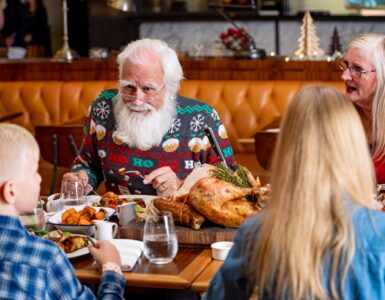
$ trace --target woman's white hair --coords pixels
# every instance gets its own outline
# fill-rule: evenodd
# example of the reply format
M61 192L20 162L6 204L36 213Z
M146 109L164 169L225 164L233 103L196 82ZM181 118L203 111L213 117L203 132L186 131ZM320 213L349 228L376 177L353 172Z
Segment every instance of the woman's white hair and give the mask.
M16 181L20 179L25 170L28 161L33 160L39 160L39 146L31 133L24 128L14 124L2 123L0 126L0 186L7 181L12 180Z
M144 54L150 54L158 57L163 71L163 80L166 90L169 95L176 95L180 87L180 82L183 78L183 72L182 67L178 59L176 52L163 41L156 39L145 38L131 42L124 49L117 57L117 61L119 68L119 77L122 76L124 61L128 60L135 64L140 64L144 63Z
M374 154L374 158L384 158L385 152L385 83L385 35L373 33L366 33L355 36L353 39L348 45L348 49L353 48L357 48L363 50L368 53L372 59L371 63L376 72L376 91L372 103L372 135L375 141Z

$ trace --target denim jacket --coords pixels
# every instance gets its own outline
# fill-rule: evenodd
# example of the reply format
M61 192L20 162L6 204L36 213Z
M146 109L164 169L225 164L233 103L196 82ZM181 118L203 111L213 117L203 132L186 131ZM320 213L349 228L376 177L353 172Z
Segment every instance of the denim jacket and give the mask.
M385 213L380 211L359 207L348 200L348 210L350 213L356 237L356 250L345 280L343 287L342 299L385 299ZM257 237L259 228L263 218L263 213L246 221L238 230L234 240L234 245L230 251L225 261L212 280L206 294L204 295L203 299L213 299L217 300L224 299L249 299L253 291L253 286L248 281L246 272L249 262L248 258L251 251L247 249L246 235L253 234L254 241ZM328 266L325 264L324 283L328 283ZM274 298L274 294L265 298L265 295L259 299ZM325 285L326 291L329 292L327 285Z

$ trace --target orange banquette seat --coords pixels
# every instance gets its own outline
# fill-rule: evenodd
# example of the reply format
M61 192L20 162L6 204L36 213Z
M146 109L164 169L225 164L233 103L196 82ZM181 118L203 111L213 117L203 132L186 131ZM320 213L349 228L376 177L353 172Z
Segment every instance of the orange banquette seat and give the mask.
M256 159L253 138L255 133L280 119L292 97L300 87L311 82L307 81L286 81L282 80L260 81L212 80L187 80L182 82L180 93L185 96L199 99L212 105L218 112L226 128L238 162L246 166L256 175L266 175L266 170L262 168ZM8 82L0 82L0 113L24 112L21 116L10 121L25 127L33 133L36 125L54 125L82 123L88 112L89 105L102 90L117 87L117 81L10 81ZM43 178L42 193L48 193L52 171L47 163L42 161L40 165L40 170ZM343 90L343 82L330 81L325 83ZM68 170L63 168L62 172Z

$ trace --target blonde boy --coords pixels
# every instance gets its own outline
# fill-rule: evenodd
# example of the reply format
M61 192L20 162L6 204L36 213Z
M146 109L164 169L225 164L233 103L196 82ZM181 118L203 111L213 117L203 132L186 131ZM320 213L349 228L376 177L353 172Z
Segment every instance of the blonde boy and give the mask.
M75 276L74 271L64 252L52 242L41 238L30 235L18 219L19 214L33 211L39 198L41 177L38 172L39 148L33 136L25 129L16 125L2 123L0 127L0 299L95 299L95 296L89 288L81 284ZM113 245L107 242L100 241L98 250L90 245L90 251L94 258L103 268L103 272L98 293L98 299L122 299L126 282L120 272L120 258L119 253Z

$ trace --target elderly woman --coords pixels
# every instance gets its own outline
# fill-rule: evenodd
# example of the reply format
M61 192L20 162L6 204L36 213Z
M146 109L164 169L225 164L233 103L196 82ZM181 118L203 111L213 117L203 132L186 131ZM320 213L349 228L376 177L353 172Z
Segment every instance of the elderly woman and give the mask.
M348 45L348 50L342 61L340 61L340 65L342 72L342 78L345 84L347 97L354 103L362 121L368 142L371 145L373 161L374 160L377 183L385 183L385 84L384 86L385 78L385 34L364 33L356 36Z
M356 110L341 92L332 87L317 85L312 85L304 88L295 95L285 114L273 159L272 180L272 197L263 214L259 214L245 222L240 228L235 238L234 245L224 263L211 282L204 299L250 299L251 295L264 299L385 299L385 285L383 275L385 264L385 220L383 212L375 210L374 191L374 174L362 124Z

